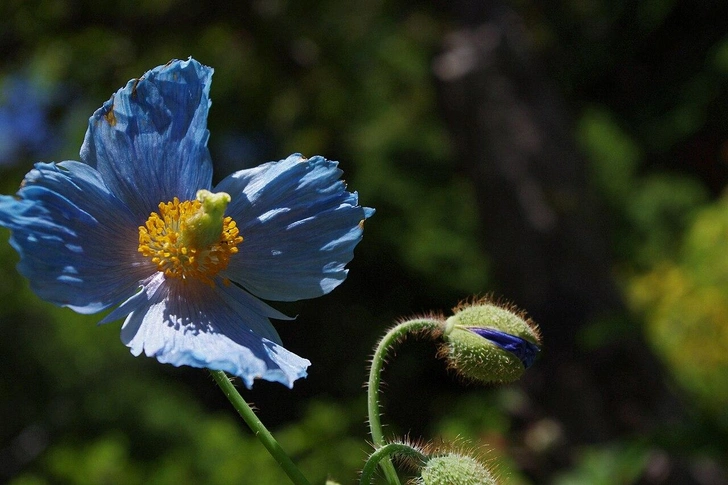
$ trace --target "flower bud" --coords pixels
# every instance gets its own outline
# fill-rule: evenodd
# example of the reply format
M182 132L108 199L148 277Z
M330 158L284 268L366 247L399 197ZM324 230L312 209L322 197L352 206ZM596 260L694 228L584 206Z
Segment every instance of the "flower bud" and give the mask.
M494 485L498 483L492 473L481 463L472 457L456 453L449 453L444 455L430 458L421 470L420 477L416 479L415 483L419 485Z
M527 368L531 366L539 350L540 336L537 327L522 313L513 308L504 308L486 301L482 301L457 308L454 315L446 320L443 332L445 343L438 354L448 360L448 365L467 379L483 383L496 382L511 382L517 380Z

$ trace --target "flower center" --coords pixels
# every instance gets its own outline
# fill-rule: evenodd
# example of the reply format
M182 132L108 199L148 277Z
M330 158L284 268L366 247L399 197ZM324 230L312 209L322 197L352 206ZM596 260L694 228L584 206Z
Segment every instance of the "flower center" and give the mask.
M139 252L156 264L159 271L164 273L167 278L198 279L214 287L213 277L227 267L231 256L238 252L237 245L243 241L235 221L230 217L224 217L224 212L231 197L223 192L215 194L201 189L197 194L197 199L180 202L176 197L170 202L160 202L158 212L152 212L144 225L139 227Z

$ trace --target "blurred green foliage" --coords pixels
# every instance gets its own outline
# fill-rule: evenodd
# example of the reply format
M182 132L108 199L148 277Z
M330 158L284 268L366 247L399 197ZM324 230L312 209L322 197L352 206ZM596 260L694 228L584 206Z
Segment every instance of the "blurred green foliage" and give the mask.
M580 458L580 465L574 469L557 477L554 481L554 485L578 485L582 484L601 485L623 484L636 483L643 474L648 460L647 452L641 444L611 444L607 446L589 448L578 451Z
M445 6L400 0L195 2L188 0L103 1L7 0L0 5L0 80L19 74L40 85L60 88L62 103L46 114L60 145L53 159L77 159L89 115L126 81L167 60L192 56L216 69L211 93L210 142L218 180L231 171L298 152L340 160L351 189L358 190L364 204L377 208L346 283L332 295L313 302L278 306L299 319L279 328L288 347L314 361L310 377L290 391L263 383L244 395L259 406L260 414L311 480L352 483L367 453L361 385L365 362L378 335L397 317L454 306L458 299L495 289L480 242L474 190L455 157L438 108L430 63L453 24ZM728 89L728 36L705 21L723 17L686 1L538 2L519 0L510 3L524 19L531 41L576 116L574 135L587 159L596 196L604 205L615 256L615 275L646 324L644 332L688 398L689 409L708 424L662 440L674 450L725 458L728 429L728 277L728 202L719 196L728 177ZM159 365L151 359L132 357L118 339L119 323L97 327L98 316L82 316L40 302L13 268L18 256L6 243L0 244L0 351L4 365L0 367L0 478L13 484L286 483L270 458L236 418L205 372ZM540 457L560 440L559 425L544 418L523 430L528 404L517 390L460 391L441 382L448 380L430 345L413 344L404 349L389 374L388 407L394 432L468 440L491 447L501 474L516 483L545 483L539 467L521 457ZM637 483L654 455L642 437L625 436L624 441L572 451L573 470L556 474L556 484ZM29 149L0 171L0 189L10 195L39 154ZM613 322L597 322L586 340L591 349L607 343ZM698 27L675 28L686 18Z
M726 407L728 400L728 330L728 257L725 248L728 243L728 200L724 197L702 209L681 240L679 256L673 260L664 261L649 272L633 280L630 293L636 306L645 312L650 340L666 361L683 388L693 395L701 406L719 419L724 427L728 422Z

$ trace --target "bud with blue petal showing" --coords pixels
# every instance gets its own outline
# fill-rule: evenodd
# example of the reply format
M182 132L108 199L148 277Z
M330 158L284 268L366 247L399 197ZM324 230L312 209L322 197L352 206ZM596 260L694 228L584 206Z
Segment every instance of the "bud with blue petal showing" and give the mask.
M449 366L466 379L482 383L501 382L512 382L520 378L526 369L532 365L539 350L540 334L536 325L521 312L514 308L499 306L487 300L483 300L470 304L462 305L455 309L454 315L447 319L443 331L444 343L438 355L448 361Z

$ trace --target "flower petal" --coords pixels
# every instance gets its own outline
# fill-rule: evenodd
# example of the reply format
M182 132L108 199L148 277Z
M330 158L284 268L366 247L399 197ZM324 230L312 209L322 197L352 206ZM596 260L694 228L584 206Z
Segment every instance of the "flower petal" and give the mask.
M97 171L83 163L68 161L57 164L38 163L27 175L16 197L0 196L0 224L12 230L11 243L20 255L19 272L29 279L33 290L43 299L85 313L94 313L126 299L136 291L140 280L151 273L150 264L137 253L138 225L126 206L108 190Z
M210 105L209 92L213 69L202 65L191 58L186 61L176 60L147 72L139 79L132 80L91 116L81 151L81 159L97 169L113 193L122 200L138 215L147 215L156 210L159 203L172 200L175 196L183 200L193 199L197 189L208 189L211 183L212 166L207 146L209 133L206 127L208 110Z
M225 178L214 190L227 192L233 197L226 213L235 220L244 239L239 246L240 252L232 258L224 276L240 284L255 295L265 299L287 301L316 297L330 292L344 280L347 274L345 266L353 257L353 250L362 237L362 222L373 214L374 210L358 206L358 195L347 191L336 162L317 156L308 160L295 153L283 161L268 163L252 169L239 171Z
M298 378L305 377L310 362L288 351L279 344L280 340L267 317L281 315L236 287L213 288L205 284L165 278L161 273L152 278L136 301L122 328L122 340L135 356L143 353L164 363L221 370L242 378L248 388L252 387L254 379L258 378L282 383L290 388Z
M495 345L505 350L514 354L523 364L526 369L532 365L540 349L537 345L529 341L519 337L490 328L478 327L468 327L469 330L486 339Z

